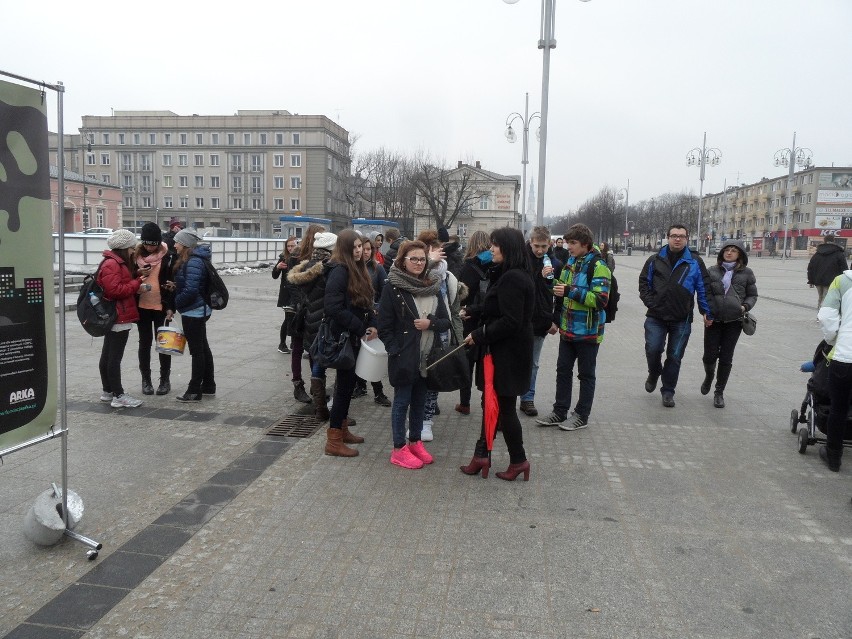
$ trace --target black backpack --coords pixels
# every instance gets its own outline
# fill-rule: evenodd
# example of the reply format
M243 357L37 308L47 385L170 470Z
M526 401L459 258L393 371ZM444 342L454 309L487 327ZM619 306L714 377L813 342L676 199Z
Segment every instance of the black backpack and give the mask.
M102 337L110 331L117 319L117 311L115 301L105 300L103 288L96 281L103 263L102 261L94 274L85 277L78 296L76 312L81 325L87 333L94 337ZM92 293L99 301L93 305L91 298Z
M201 258L205 264L207 275L207 281L204 296L204 302L214 310L222 310L226 308L229 300L229 293L227 288L217 270L210 260L205 258Z
M618 308L618 303L620 299L620 294L618 290L618 285L615 276L611 272L611 279L608 301L605 307L606 313L606 323L612 323L615 319ZM591 283L594 273L595 266L598 261L603 261L601 258L597 257L590 261L587 267L587 281Z

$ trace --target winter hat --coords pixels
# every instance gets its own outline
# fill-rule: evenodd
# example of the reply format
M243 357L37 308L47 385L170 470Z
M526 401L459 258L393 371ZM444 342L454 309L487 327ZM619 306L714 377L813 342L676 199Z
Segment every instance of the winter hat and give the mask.
M195 248L200 239L197 233L194 229L183 229L174 235L174 241L188 248Z
M148 244L160 244L162 240L162 231L157 223L149 222L144 224L141 230L141 242Z
M172 217L169 222L169 227L170 231L173 227L177 226L181 228L183 228L183 223L176 217Z
M449 241L449 234L446 228L442 226L438 228L437 235L438 241L444 243Z
M335 246L337 239L337 235L330 232L315 233L314 248L331 250Z
M110 236L107 241L107 245L109 249L115 250L133 248L136 246L136 237L134 233L126 229L119 229Z

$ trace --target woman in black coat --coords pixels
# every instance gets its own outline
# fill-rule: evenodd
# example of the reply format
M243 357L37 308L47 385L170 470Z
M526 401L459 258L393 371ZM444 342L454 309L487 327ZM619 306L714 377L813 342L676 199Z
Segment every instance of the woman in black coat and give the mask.
M367 269L373 287L375 304L374 313L380 299L387 275L384 267L375 258L376 252L370 239L362 237L362 259ZM382 382L371 382L375 397L374 401L378 404L387 407L391 407L391 402L384 393ZM358 377L356 381L356 386L353 392L353 399L366 395L366 381Z
M499 422L510 456L510 465L506 471L496 473L499 478L512 481L523 472L525 481L529 479L530 467L524 450L521 424L516 409L517 398L528 390L532 366L532 352L533 342L532 319L535 293L533 281L529 273L526 248L523 235L517 230L505 226L491 233L491 251L494 264L493 281L486 294L478 318L478 327L464 339L467 344L479 346L483 357L490 352L494 366L494 386L499 406ZM465 474L476 475L481 471L486 478L491 462L484 435L485 424L483 416L482 431L470 464L460 467ZM483 391L484 383L481 362L477 371L477 386Z
M287 283L286 271L297 262L297 246L298 242L296 236L290 236L285 243L285 248L279 256L278 260L272 271L273 279L280 279L280 285L277 306L284 310L285 316L280 328L280 334L278 352L286 354L292 353L287 344L288 329L294 314L291 304L291 285ZM281 277L282 273L286 276Z

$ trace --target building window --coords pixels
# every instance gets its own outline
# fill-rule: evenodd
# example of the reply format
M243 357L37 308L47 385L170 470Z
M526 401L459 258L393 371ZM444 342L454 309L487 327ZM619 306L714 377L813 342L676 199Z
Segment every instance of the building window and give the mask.
M96 208L96 224L99 228L104 226L105 216L106 211L102 208Z
M809 193L807 195L806 201L808 204L812 202L812 195L813 194Z
M261 177L251 177L251 193L256 194L261 193Z
M220 207L220 199L217 197L211 197L211 208L214 209L219 209Z
M330 192L331 192L332 188L332 179L331 177L327 177L327 191Z
M165 166L172 166L172 157L170 153L168 154L163 154L162 159L162 165Z
M196 144L198 145L202 145L203 143L203 133L196 133Z
M242 208L242 198L233 198L232 201L232 208L235 210L241 210Z
M110 133L106 132L105 131L102 135L103 145L110 145Z
M219 133L211 133L211 144L216 145L220 144L219 143Z
M465 223L463 224L458 224L458 228L457 233L460 237L466 237L467 235L467 224Z
M169 209L173 208L173 201L172 196L164 196L163 203L164 208Z
M301 176L291 176L290 179L290 188L293 189L300 189L302 185Z
M187 145L188 143L188 134L186 133L180 133L179 136L179 144L182 145Z
M301 167L301 153L292 153L290 156L290 167L295 168Z
M332 211L332 202L331 198L327 198L326 203L326 210L330 212Z
M101 165L109 165L110 163L110 155L107 151L106 153L101 153Z
M151 192L151 175L141 175L141 180L140 191Z
M163 184L164 188L171 188L173 185L172 180L172 176L168 175L164 176L163 177Z
M273 166L276 167L284 167L284 155L282 154L275 154L273 157Z
M180 208L184 209L188 208L188 205L189 197L185 195L184 196L180 196Z
M242 193L242 176L233 176L232 179L232 192L237 193Z
M210 157L210 166L215 167L221 166L220 165L219 154L211 154Z
M300 199L298 198L291 198L290 201L290 210L293 211L299 211L300 209Z
M194 165L197 166L203 166L203 154L195 154L194 157Z
M151 170L151 156L147 154L140 155L140 170L149 171Z
M233 146L231 145L235 145L235 134L233 133L228 133L227 136L227 144Z
M211 176L210 179L210 187L213 188L220 188L220 177L218 176Z
M242 161L241 163L242 156L238 154L231 154L231 170L236 171L241 171L242 167Z
M194 176L195 187L198 188L203 188L204 184L204 177L202 176L198 175Z
M262 145L267 145L267 133L263 132L264 133L259 133L259 144Z
M247 146L252 144L251 143L251 133L244 133L243 136L243 144Z
M125 134L123 133L118 133L118 141L119 145L124 145L125 143Z
M136 145L140 145L141 143L141 134L139 133L134 133L133 136L133 144Z
M251 154L251 172L260 172L262 169L262 156L258 154Z
M295 145L300 145L301 134L298 132L293 132L292 135L292 144Z
M284 210L284 198L276 198L273 200L273 204L274 210L281 211L279 210Z
M262 202L260 198L252 198L252 210L256 211L261 210L262 206Z
M284 134L281 132L277 132L275 135L275 144L280 146L284 144Z
M171 145L171 133L164 133L163 136L165 145Z
M485 210L489 209L489 199L487 195L482 195L484 196L480 196L479 209L481 210Z
M195 208L199 209L203 209L204 207L204 198L202 197L196 197L195 200Z
M184 175L180 175L182 176L179 176L179 187L184 188L188 187L188 176Z
M273 179L273 188L276 189L283 189L284 187L284 177L282 176L274 176Z
M111 182L111 178L109 174L102 174L101 177L101 181L106 183L110 183Z
M179 166L188 166L188 155L186 154L180 154L178 155L179 161Z
M149 145L156 145L157 143L156 133L149 133Z
M149 196L143 196L142 199L142 205L141 203L142 208L148 208L148 209L152 208L151 203L151 197Z
M124 207L127 208L133 208L133 197L131 196L125 196L124 201Z
M95 165L96 163L96 158L95 153L91 152L90 152L86 154L86 164L91 165Z
M329 171L333 170L333 159L331 155L328 156L327 167Z

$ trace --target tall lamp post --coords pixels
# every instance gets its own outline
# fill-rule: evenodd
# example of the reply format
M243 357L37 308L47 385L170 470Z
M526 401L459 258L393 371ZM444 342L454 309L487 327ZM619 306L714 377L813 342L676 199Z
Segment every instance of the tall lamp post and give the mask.
M629 239L630 233L628 216L629 212L629 188L630 184L628 179L626 188L617 189L617 200L625 199L625 227L623 235L624 240L625 254L628 254Z
M521 206L522 210L521 219L521 231L524 235L526 231L526 218L527 212L526 208L527 166L528 162L529 128L530 122L535 118L541 118L540 113L529 114L529 101L528 92L525 95L525 108L524 115L514 112L507 116L505 136L510 143L516 143L517 137L512 125L517 119L521 119L523 125L522 138L522 199Z
M555 6L555 0L542 0L542 10L540 24L540 36L537 47L543 51L542 86L540 125L539 167L537 204L536 209L536 225L543 226L546 164L546 151L548 104L549 90L550 50L556 48L556 41L554 32L555 20L554 10ZM519 0L503 0L508 4L515 4ZM585 3L591 0L580 0Z
M788 179L786 193L786 202L784 232L784 238L782 248L782 260L786 260L787 256L787 246L789 230L791 191L791 187L796 165L807 169L811 165L813 151L808 148L796 148L796 132L794 132L792 146L788 148L781 149L775 152L774 161L775 166L789 166Z
M703 200L703 184L705 177L705 168L708 163L712 166L718 165L721 160L721 151L717 148L706 148L706 132L704 132L703 143L701 148L694 148L687 154L687 166L699 166L700 170L700 190L698 212L697 230L698 234L698 251L701 252L701 237L703 234L701 224ZM710 244L708 240L707 247L707 255L709 256L710 248Z

